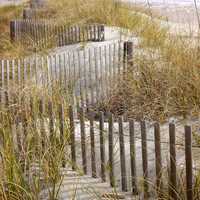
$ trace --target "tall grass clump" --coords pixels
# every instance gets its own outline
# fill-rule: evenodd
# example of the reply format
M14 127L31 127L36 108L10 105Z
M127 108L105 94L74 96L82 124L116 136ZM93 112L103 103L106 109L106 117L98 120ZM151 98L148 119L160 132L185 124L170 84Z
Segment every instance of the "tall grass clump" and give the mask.
M134 10L134 6L130 7L122 3L117 3L111 0L96 1L92 0L86 1L83 0L69 1L62 1L56 5L54 1L49 2L50 10L55 8L54 12L51 16L60 21L64 20L67 23L102 23L109 26L116 26L128 30L137 37L139 41L137 49L135 49L134 64L124 80L124 84L120 84L113 98L110 103L114 109L124 107L126 112L139 118L143 118L163 120L172 116L184 116L191 114L198 116L199 106L199 52L196 38L184 38L180 36L175 31L172 35L166 26L163 26L160 20L153 16L149 16L137 9ZM118 107L115 102L119 103Z
M50 95L49 91L44 88L41 89L35 86L30 85L23 88L15 86L9 89L9 105L7 101L5 106L1 105L1 109L0 116L1 120L0 127L1 140L0 151L1 158L0 160L1 164L0 193L1 200L23 199L28 200L48 199L53 200L58 199L59 192L63 177L62 172L62 167L70 164L67 161L68 153L65 148L69 141L69 132L67 118L64 120L64 135L62 140L60 136L60 105L63 104L63 111L67 117L67 115L68 103L62 98L54 93L54 98ZM50 113L49 108L51 111L51 116Z

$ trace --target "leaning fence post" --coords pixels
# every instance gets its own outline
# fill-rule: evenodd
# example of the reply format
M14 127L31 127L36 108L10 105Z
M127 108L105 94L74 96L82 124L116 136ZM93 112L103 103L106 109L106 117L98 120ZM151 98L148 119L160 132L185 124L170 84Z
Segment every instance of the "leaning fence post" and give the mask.
M147 140L146 127L146 123L145 121L141 121L141 135L142 141L141 139L142 151L142 158L143 172L144 184L143 182L144 186L144 199L147 199L149 195L148 194L149 187L148 184L148 165L147 148Z
M127 191L127 181L126 166L125 152L124 139L123 124L123 118L121 115L119 118L118 124L119 122L119 138L120 152L120 156L121 172L121 179L122 187L122 191Z
M101 165L101 177L103 182L107 181L106 180L105 167L105 148L104 133L104 113L102 112L100 112L100 119L99 123L100 135L100 149Z
M169 126L169 132L170 148L170 168L169 191L169 197L173 199L174 200L178 199L177 194L177 184L176 163L176 155L175 140L176 136L175 131L175 125L174 123L170 123Z
M186 169L186 183L187 191L186 189L187 193L187 200L193 200L193 186L192 188L193 181L192 164L192 134L191 127L187 125L186 127L185 125L185 153Z
M135 146L135 135L134 124L134 120L130 120L129 122L129 126L130 142L130 155L131 163L130 161L131 165L131 175L132 189L132 193L135 195L139 194L138 193L137 185L136 174L136 166L135 153L136 155Z
M114 157L113 148L114 148L113 143L113 114L110 114L109 119L109 130L108 134L109 144L109 169L110 175L109 173L110 177L110 186L113 187L115 186L115 182L114 169L114 159L113 155Z
M69 106L69 114L70 128L70 132L71 148L71 153L72 165L72 169L75 170L76 168L76 155L75 140L75 133L74 120L74 116L73 107L71 106Z
M161 150L161 146L160 131L160 127L159 123L155 123L154 126L154 132L155 148L155 158L156 174L156 184L157 194L159 198L162 198L162 165Z
M87 155L86 146L85 131L85 120L84 111L82 107L81 106L79 115L80 119L80 123L81 137L81 142L82 158L82 162L84 174L87 174Z
M92 177L95 178L97 177L96 172L96 161L95 146L95 142L94 127L94 116L92 112L93 111L89 111L90 128L90 132L91 146L91 165L92 173Z

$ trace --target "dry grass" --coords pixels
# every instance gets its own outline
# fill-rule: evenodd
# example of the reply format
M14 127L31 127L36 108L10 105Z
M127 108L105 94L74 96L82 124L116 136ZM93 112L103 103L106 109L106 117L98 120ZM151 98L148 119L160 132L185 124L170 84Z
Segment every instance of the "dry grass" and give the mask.
M134 12L123 5L116 4L113 0L70 0L54 1L49 1L49 7L45 15L48 18L52 17L60 23L72 25L72 24L101 23L108 25L117 26L128 29L138 36L141 40L139 47L142 53L135 52L134 60L134 65L130 67L123 80L114 92L113 96L106 106L114 112L126 113L130 116L141 119L144 118L162 121L171 116L178 115L199 115L200 105L200 61L198 48L185 41L180 38L174 38L169 34L167 29L161 27L158 21L141 14L141 10L136 8ZM12 115L7 111L1 109L1 124L0 131L3 144L0 150L3 162L1 171L5 171L0 187L3 200L14 199L14 193L18 195L15 199L37 199L40 192L42 189L37 175L31 185L24 177L23 169L26 170L20 161L24 163L32 163L36 160L41 160L40 166L43 171L45 176L44 180L46 184L50 183L55 186L61 179L58 169L61 163L62 148L58 145L52 146L48 140L46 144L50 146L44 154L38 150L41 146L34 145L38 139L36 131L32 128L31 114L28 109L26 117L31 118L28 125L29 129L26 140L25 150L23 155L19 155L15 152L13 140L10 136L11 129L8 118L17 117ZM32 86L18 93L24 98L31 95L37 99L42 92L48 99L51 95L43 89L38 90ZM4 35L0 38L5 38L5 42L0 42L4 49L0 55L14 56L13 49L16 49L9 41L8 37ZM2 25L4 32L8 34L8 28L7 23L13 16L11 10L4 10L9 15L3 20ZM59 104L60 98L63 94L57 90L53 100L55 104ZM24 110L24 104L22 105L17 105L18 111ZM38 107L33 111L39 114ZM21 50L16 50L16 56L18 54ZM52 199L56 199L53 193Z
M15 85L10 90L10 103L8 107L1 105L0 116L1 121L0 126L1 144L0 148L1 160L1 165L0 169L1 173L0 184L0 196L2 200L15 200L13 199L36 200L41 199L41 194L43 190L47 190L46 197L51 200L57 199L59 187L62 181L62 176L60 172L60 168L63 163L64 151L64 147L69 141L69 130L67 125L67 121L64 122L65 126L65 132L63 140L60 140L59 129L59 106L62 102L64 108L65 116L67 116L67 98L61 97L55 91L55 95L52 98L50 91L44 88L41 89L30 84L22 88ZM51 133L49 131L50 123L48 118L49 114L48 104L50 101L53 105L54 127ZM44 101L45 108L43 113L41 113L40 102L42 98ZM67 152L64 153L67 157Z
M186 40L180 37L175 37L169 34L168 30L162 27L160 23L157 19L149 17L141 10L137 8L127 9L126 5L118 4L111 0L93 0L85 1L83 0L69 1L63 1L56 5L54 1L50 1L50 8L55 8L60 12L54 12L52 16L62 22L69 23L89 23L93 22L106 24L107 25L116 26L128 29L140 38L139 48L142 53L134 56L134 67L128 72L123 84L117 87L116 93L106 107L110 107L114 110L122 109L129 115L133 115L138 118L145 118L163 121L171 116L177 115L181 115L185 116L189 114L198 115L199 111L199 106L200 92L199 87L200 83L199 72L199 56L198 45L193 45L195 42L193 38Z
M10 57L14 58L25 54L24 50L22 46L18 44L14 44L10 42L10 21L13 19L20 18L22 14L22 6L2 6L4 7L0 7L0 59L5 59Z
M139 53L134 56L134 65L129 67L129 69L121 82L114 91L114 94L109 103L109 108L115 112L123 112L130 116L134 117L138 119L145 118L145 119L163 121L173 116L181 116L185 117L188 115L198 117L200 109L200 86L200 70L199 66L200 62L198 54L198 49L187 45L183 42L178 43L177 41L167 41L158 52L153 49L146 48L143 53Z

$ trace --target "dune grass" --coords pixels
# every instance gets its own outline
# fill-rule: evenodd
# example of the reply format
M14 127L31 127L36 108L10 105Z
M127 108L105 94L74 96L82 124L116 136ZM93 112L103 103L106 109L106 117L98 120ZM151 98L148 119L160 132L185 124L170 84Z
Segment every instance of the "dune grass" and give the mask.
M10 21L14 19L19 18L21 17L22 13L23 6L14 6L10 5L12 6L4 6L0 7L0 59L2 59L18 57L25 54L23 47L19 44L15 44L11 43L10 38Z
M186 41L179 37L175 37L169 34L167 28L162 27L160 23L157 19L150 17L141 9L132 7L130 10L125 4L118 4L111 0L67 0L57 1L51 0L45 13L41 13L41 17L52 18L62 24L75 24L102 23L109 26L115 26L128 29L136 36L141 39L133 57L134 65L130 66L123 80L114 92L110 101L106 106L114 112L118 112L122 108L122 112L135 118L163 121L174 115L183 116L189 115L198 116L200 108L200 75L200 63L199 50L197 45L192 45L193 39ZM53 200L57 198L56 185L62 182L62 177L59 172L59 168L62 164L63 152L63 146L60 145L58 137L54 138L56 142L52 144L50 140L46 139L45 151L41 150L42 146L38 132L41 133L41 126L39 132L34 126L40 126L32 118L34 112L40 122L44 120L49 123L44 112L42 116L38 109L38 104L35 104L33 111L31 113L28 101L24 104L12 103L8 110L1 109L1 119L0 130L2 146L0 147L1 157L1 167L2 179L0 179L0 197L4 200L25 199L38 200L42 190L46 189L44 185L51 185L54 189L49 191L50 199ZM11 56L15 57L23 54L24 48L17 44L11 44L9 40L9 20L20 15L21 7L11 7L0 8L0 14L3 18L0 24L1 33L0 40L0 57L5 58ZM57 93L52 97L45 89L39 90L33 86L25 88L21 93L20 88L16 96L24 102L31 97L37 102L42 93L49 100L53 101L54 105L60 104L60 98L63 94ZM16 113L12 113L15 107L18 113L24 113L19 115L21 118L25 113L26 124L19 123L20 128L18 130L23 142L16 147L16 143L11 134L16 129L11 126L10 121L15 122L18 120ZM38 164L39 168L42 172L34 171L34 164ZM68 138L69 130L66 130L66 143ZM35 174L30 174L32 168ZM184 184L181 184L180 189L181 190ZM58 123L55 129L59 128ZM24 131L27 132L24 138ZM184 196L179 199L184 199Z
M12 200L16 199L23 200L37 200L43 198L54 200L58 198L59 185L62 183L63 176L60 169L64 162L64 155L67 157L67 153L64 148L69 141L69 135L68 122L64 120L64 129L65 133L61 142L59 130L60 125L59 120L59 110L62 102L65 114L67 117L67 105L66 98L55 95L53 98L50 94L49 91L42 87L42 93L40 88L34 87L32 84L23 89L15 85L10 91L10 103L6 106L1 105L0 116L1 121L0 126L1 143L0 150L1 159L0 176L0 198L3 200ZM53 115L53 121L50 122L49 116L49 102L51 102ZM41 105L45 106L43 112L41 114ZM44 100L44 104L40 104L42 98ZM69 165L66 160L65 163ZM45 190L46 192L42 195Z
M135 49L135 57L133 58L134 66L127 72L127 77L124 81L125 83L117 87L122 89L116 91L116 95L111 99L110 106L116 109L118 101L120 108L122 103L124 108L127 108L126 112L138 118L145 118L163 121L174 115L193 115L198 116L199 110L199 105L200 93L199 86L200 82L199 75L199 54L198 41L194 38L184 38L179 35L175 36L170 33L167 27L162 25L161 21L157 17L148 16L137 8L134 11L134 6L128 9L126 4L121 4L117 3L112 0L93 0L85 1L83 0L69 1L62 0L59 5L52 1L49 4L50 10L54 8L53 17L62 23L102 23L109 26L115 26L127 29L139 38L139 44L137 49Z

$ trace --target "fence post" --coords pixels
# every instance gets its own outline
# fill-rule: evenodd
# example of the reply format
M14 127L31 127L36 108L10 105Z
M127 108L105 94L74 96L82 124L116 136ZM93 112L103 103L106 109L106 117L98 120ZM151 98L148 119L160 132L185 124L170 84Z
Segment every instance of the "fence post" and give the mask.
M86 147L85 132L85 116L83 108L81 106L79 116L80 120L80 124L81 136L81 142L82 158L82 162L84 174L87 174L87 156Z
M90 117L89 116L90 124L90 131L91 147L91 165L92 173L92 177L95 178L97 177L96 170L96 159L95 148L95 144L94 129L94 116L92 112L93 111L89 111Z
M10 36L11 42L14 42L15 41L16 31L16 21L10 21Z
M122 187L122 191L127 191L127 181L126 166L125 152L124 141L123 123L123 118L121 115L119 118L118 124L119 122L119 138L120 152L120 156L121 172L121 179Z
M110 113L109 120L109 133L108 137L109 141L109 169L110 175L109 173L110 177L110 185L111 187L115 187L115 183L114 168L114 159L113 155L114 157L113 148L114 148L113 143L113 115L114 114Z
M155 123L154 126L154 132L155 148L155 158L156 174L156 185L158 186L156 186L158 198L162 198L162 165L161 148L160 131L160 127L159 123Z
M176 136L175 131L175 125L174 123L170 123L169 126L169 132L170 148L170 174L169 193L169 197L173 199L174 200L178 199L177 194L177 184L176 163L176 155L175 140Z
M125 41L127 42L124 42L124 48L123 46L124 51L123 58L124 67L124 71L128 70L127 69L127 66L132 66L133 64L133 42L129 41Z
M192 134L191 127L187 125L186 127L185 125L185 153L186 169L186 176L187 198L189 200L193 200L193 193L192 188L193 190L192 186L193 182L192 163Z
M129 126L130 142L130 155L131 163L130 161L131 165L131 175L132 189L132 193L135 195L139 194L138 193L137 185L136 174L136 166L135 153L136 155L135 146L135 135L134 124L134 120L130 120L129 122Z
M98 25L98 41L105 41L105 29L104 25Z
M100 135L100 149L101 165L101 177L103 182L107 181L106 180L105 169L105 149L104 134L104 113L102 112L100 112L100 119L99 123Z
M71 153L72 165L72 169L75 170L76 168L76 155L75 140L75 134L74 119L74 115L73 108L70 104L69 108L69 112L70 128L70 132L71 148Z
M141 135L142 141L141 139L142 151L142 158L143 172L144 184L143 182L144 186L144 199L148 199L149 194L148 193L149 188L148 183L148 165L147 148L147 140L146 127L146 123L145 121L141 121Z

